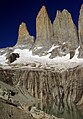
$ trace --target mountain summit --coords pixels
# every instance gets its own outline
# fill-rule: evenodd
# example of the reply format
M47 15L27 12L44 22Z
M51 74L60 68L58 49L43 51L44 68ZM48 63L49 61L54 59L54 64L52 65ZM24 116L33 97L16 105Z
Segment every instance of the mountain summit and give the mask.
M52 24L47 12L46 8L45 7L44 5L40 10L37 16L36 21L36 38L42 40L43 40L46 39L44 40L52 38L53 36Z
M27 28L26 23L22 22L20 26L19 25L18 38L17 46L20 46L20 44L22 48L24 44L25 46L23 47L27 46L25 47L31 48L34 42L34 37L32 35L31 37Z
M19 27L18 35L18 39L21 41L23 39L28 40L26 39L30 38L30 35L28 31L25 23L23 21Z
M62 11L57 10L56 16L54 21L53 24L52 24L48 14L45 6L42 6L42 7L39 12L36 18L36 38L33 37L35 36L31 36L27 28L26 23L22 22L20 26L19 25L18 36L18 41L15 47L11 48L14 49L18 48L23 49L28 49L32 55L40 57L42 56L46 56L53 59L53 58L60 57L64 57L69 54L71 60L75 55L75 51L79 50L78 51L76 58L78 56L79 58L83 57L83 6L82 4L80 11L79 19L78 24L78 31L73 21L71 14L65 9Z
M49 49L52 47L50 58L53 58L57 56L63 56L67 54L68 53L72 52L74 53L76 48L77 48L79 44L78 43L78 35L77 30L72 18L71 14L65 9L61 12L62 11L57 11L57 13L54 21L53 24L52 24L45 7L44 5L40 10L37 16L36 21L36 40L34 45L32 46L34 46L32 50L34 55L35 54L42 56L48 54ZM37 48L38 47L40 48Z

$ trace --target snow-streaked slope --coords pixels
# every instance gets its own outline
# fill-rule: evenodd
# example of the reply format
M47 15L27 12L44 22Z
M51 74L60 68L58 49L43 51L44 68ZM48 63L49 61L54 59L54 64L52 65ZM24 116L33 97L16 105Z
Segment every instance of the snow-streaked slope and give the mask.
M6 60L6 53L2 55L0 55L0 65L7 65Z
M68 54L65 56L59 57L59 56L52 59L51 59L48 57L52 54L50 53L49 53L45 56L43 56L39 57L38 55L34 55L33 57L32 52L32 51L27 50L29 49L22 49L24 50L19 49L15 49L14 52L15 53L19 53L20 57L15 61L11 64L13 65L20 64L24 64L24 65L32 63L38 64L38 63L42 64L40 65L44 67L50 66L48 67L54 67L62 69L62 68L66 68L75 66L79 65L83 63L83 59L79 59L77 58L79 53L78 49L80 48L78 47L75 52L75 56L71 59L70 58L70 54ZM3 65L7 65L6 54L2 55L0 57L0 64ZM52 46L52 48L50 48L48 52L55 48L55 46Z
M27 49L22 50L20 49L16 49L15 48L14 53L19 53L20 54L20 58L19 58L13 63L11 64L20 64L35 63L41 63L42 66L46 66L49 65L51 67L60 67L60 68L64 67L68 68L67 67L77 66L79 64L83 63L83 59L79 59L77 58L79 53L78 49L80 48L78 47L75 52L75 56L71 59L70 58L70 54L68 54L65 56L59 57L59 56L52 59L51 59L48 57L52 54L49 53L48 55L39 57L38 55L33 56L32 53L32 51L30 51Z
M53 43L52 47L48 50L48 53L52 52L54 49L59 47L60 46L55 46Z

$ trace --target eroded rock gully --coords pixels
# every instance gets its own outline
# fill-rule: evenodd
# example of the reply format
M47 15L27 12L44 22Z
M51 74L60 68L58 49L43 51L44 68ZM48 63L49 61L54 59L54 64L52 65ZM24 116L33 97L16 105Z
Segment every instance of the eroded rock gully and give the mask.
M82 101L83 89L83 67L79 66L77 67L65 70L59 71L54 71L43 69L34 69L22 68L4 69L0 69L0 79L8 84L13 85L18 85L22 87L27 90L30 94L38 99L42 102L41 105L41 109L42 107L42 103L46 104L46 103L54 100L57 103L62 102L66 102L70 103L73 102L77 104L81 104L83 100Z

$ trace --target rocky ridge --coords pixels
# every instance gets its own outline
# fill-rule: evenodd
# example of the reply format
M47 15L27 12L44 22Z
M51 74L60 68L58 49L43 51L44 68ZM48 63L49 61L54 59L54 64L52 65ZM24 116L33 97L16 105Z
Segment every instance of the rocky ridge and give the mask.
M68 53L74 52L72 53L74 54L76 48L80 45L79 42L79 38L77 30L72 18L71 14L66 10L65 9L61 12L62 11L57 11L55 19L53 23L54 24L52 24L47 12L46 8L44 5L40 10L37 16L36 21L36 40L33 39L35 38L30 36L28 31L27 30L25 23L22 23L20 27L19 26L18 40L18 44L20 40L21 41L24 41L25 38L27 42L27 44L30 44L27 48L32 50L32 53L35 55L43 56L48 54L49 52L48 52L50 48L54 46L53 50L51 51L50 52L51 53L50 58L53 58L57 56L63 56L67 54ZM82 13L82 8L81 6L80 14L83 14ZM83 15L79 16L81 17ZM81 22L81 20L78 21ZM82 19L82 18L78 18L81 19ZM24 44L23 42L21 43ZM82 27L81 28L82 30ZM81 50L80 51L81 53Z
M41 8L36 18L36 38L35 40L34 36L30 36L30 35L25 23L23 21L19 27L18 36L18 40L16 46L13 47L13 49L18 48L22 48L20 49L26 48L32 51L33 55L45 56L46 55L50 53L50 58L55 58L57 56L64 56L69 53L70 53L71 56L71 52L72 53L74 57L75 51L80 45L79 54L80 59L82 56L82 35L83 27L82 29L83 10L83 6L82 4L80 11L79 19L78 24L78 31L74 23L71 15L68 11L64 9L63 11L59 11L57 10L56 16L54 21L53 24L52 24L47 12L46 7L44 6ZM52 49L52 50L49 49L53 48Z
M56 46L51 52L51 54L50 58L53 58L57 56L63 56L72 51L76 51L74 50L79 46L78 39L78 35L76 27L72 19L71 14L66 10L61 11L63 12L57 11L57 13L55 19L52 25L52 22L51 24L50 18L49 18L45 7L42 7L37 17L36 22L36 38L35 45L34 43L35 49L32 49L34 54L43 55L49 54L48 53L48 51L53 45ZM39 47L39 49L36 48L37 47ZM44 20L41 19L43 18ZM44 21L45 19L45 23Z

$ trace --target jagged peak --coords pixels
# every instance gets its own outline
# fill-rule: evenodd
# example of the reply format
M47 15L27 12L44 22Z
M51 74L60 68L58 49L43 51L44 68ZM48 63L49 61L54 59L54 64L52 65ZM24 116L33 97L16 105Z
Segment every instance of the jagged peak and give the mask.
M83 9L83 3L81 6L81 9Z
M69 11L67 9L63 9L62 13L69 13Z
M25 22L22 22L19 27L18 38L19 39L25 36L27 36L29 39L30 35L29 33Z
M65 8L62 12L62 15L68 15L68 17L70 17L72 19L71 13L66 9Z
M57 10L55 20L53 21L53 25L57 19L61 18L62 14L60 10Z
M47 15L48 17L48 14L45 6L42 6L42 7L38 13L37 18L41 16Z
M56 15L56 16L61 15L61 11L59 10L57 10Z
M23 22L19 25L21 26L26 25L26 23L22 21Z
M46 7L44 6L42 6L39 12L43 12L41 13L47 12Z
M44 6L41 7L43 8L39 9L42 11L46 11L46 7Z
M62 12L62 16L66 17L74 23L72 17L71 13L66 9L65 8Z
M57 10L55 20L57 16L61 16L65 14L67 14L71 16L70 12L66 9L61 10L63 11Z
M23 27L24 28L28 31L26 24L23 20L22 22L19 27L19 28Z
M57 10L55 20L54 20L55 22L56 18L60 18L64 15L67 15L71 17L71 14L67 11L69 10L63 9L63 11Z

